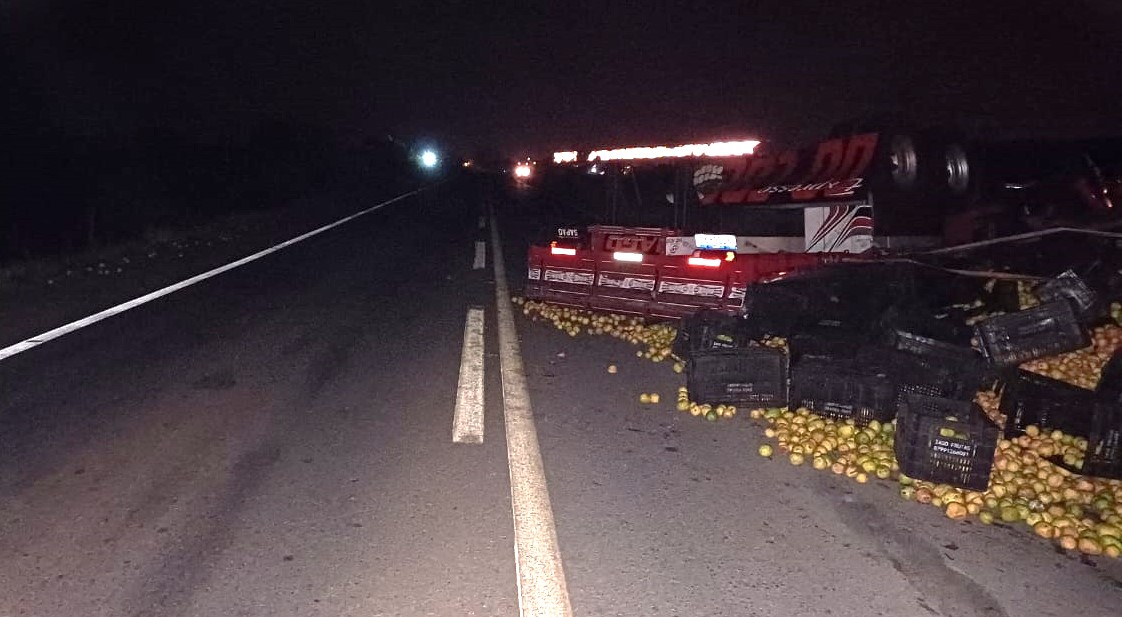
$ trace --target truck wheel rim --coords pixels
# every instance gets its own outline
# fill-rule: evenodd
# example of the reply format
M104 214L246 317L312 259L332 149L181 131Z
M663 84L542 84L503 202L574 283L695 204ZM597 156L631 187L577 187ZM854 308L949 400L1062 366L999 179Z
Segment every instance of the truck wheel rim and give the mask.
M891 175L894 182L899 188L910 188L915 183L917 175L917 155L913 140L905 135L897 135L892 137L890 152Z
M969 161L965 151L962 147L956 144L952 144L946 148L945 157L948 187L954 195L959 195L963 193L968 189L970 181L970 170Z

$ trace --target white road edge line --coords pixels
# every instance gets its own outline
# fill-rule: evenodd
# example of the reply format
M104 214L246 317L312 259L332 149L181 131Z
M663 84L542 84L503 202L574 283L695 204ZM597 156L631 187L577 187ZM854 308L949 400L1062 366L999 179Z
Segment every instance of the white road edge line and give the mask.
M274 246L144 295L70 323L53 329L0 350L0 360L16 355L42 344L164 296L256 260L384 207L418 193L424 189L417 189L348 216L329 224L290 239Z
M454 414L452 439L454 443L483 443L484 433L484 309L480 307L468 308L464 331L464 338Z
M520 613L521 617L572 617L572 610L560 554L551 504L538 442L517 333L513 319L498 229L493 211L490 219L498 326L498 338L503 394L505 432L506 436L514 528L515 555Z
M473 269L476 270L482 269L486 267L486 245L485 241L475 241L475 249L473 265Z

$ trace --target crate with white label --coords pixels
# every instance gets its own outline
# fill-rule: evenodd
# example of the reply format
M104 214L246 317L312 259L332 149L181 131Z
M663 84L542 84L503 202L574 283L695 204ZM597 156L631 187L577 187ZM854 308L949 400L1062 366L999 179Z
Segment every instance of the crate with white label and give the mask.
M975 403L908 393L898 410L894 450L901 472L912 478L979 491L987 490L1001 429Z

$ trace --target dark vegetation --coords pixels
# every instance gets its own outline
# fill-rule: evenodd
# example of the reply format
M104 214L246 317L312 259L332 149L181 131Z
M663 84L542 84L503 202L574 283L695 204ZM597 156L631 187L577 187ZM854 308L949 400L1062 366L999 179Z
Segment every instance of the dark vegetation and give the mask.
M119 135L75 135L43 124L24 114L3 143L7 169L0 190L0 262L71 253L125 241L158 227L196 225L222 214L284 207L301 198L331 192L364 190L387 196L418 183L406 146L387 137L354 138L278 120L265 119L238 136L196 136L182 130L156 128Z

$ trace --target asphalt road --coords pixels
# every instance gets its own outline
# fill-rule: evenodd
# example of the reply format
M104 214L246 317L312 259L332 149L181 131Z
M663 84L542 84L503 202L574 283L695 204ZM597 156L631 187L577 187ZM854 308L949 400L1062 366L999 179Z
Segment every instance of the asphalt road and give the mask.
M0 615L517 615L509 489L496 370L488 371L487 439L483 445L453 445L450 436L466 308L495 303L487 271L471 269L481 200L465 190L402 202L283 251L0 363Z
M446 186L430 197L396 204L276 254L0 362L0 615L241 615L518 615L518 592L491 271L472 269L474 242L491 237L477 223L487 201L497 206L512 287L524 276L522 251L540 217L527 199L465 182ZM763 436L743 417L712 424L670 410L680 375L634 357L634 348L614 339L576 338L518 319L522 352L574 614L593 615L1116 615L1122 606L1122 563L1067 557L1020 530L948 521L936 510L901 501L889 483L859 486L828 474L761 459L753 453ZM465 316L469 306L486 306L485 440L482 444L452 444L451 433ZM637 394L660 390L669 404L640 406ZM605 373L608 362L619 364L619 375Z

